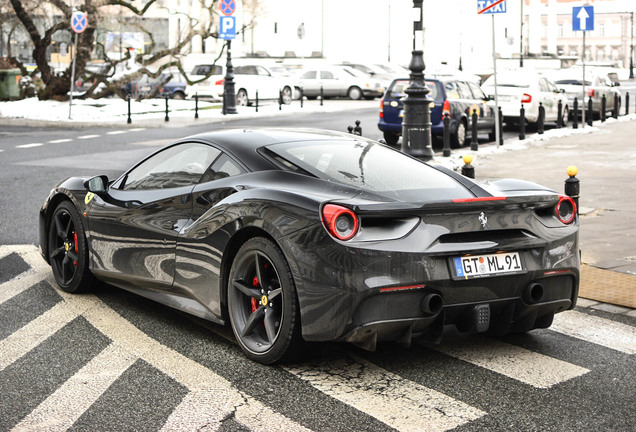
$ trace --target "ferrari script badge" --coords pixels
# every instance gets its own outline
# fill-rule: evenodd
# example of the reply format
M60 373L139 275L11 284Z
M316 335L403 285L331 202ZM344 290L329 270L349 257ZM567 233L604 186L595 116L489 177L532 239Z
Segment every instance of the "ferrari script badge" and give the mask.
M479 215L479 220L483 227L485 228L487 222L487 218L484 212L481 212L480 217Z

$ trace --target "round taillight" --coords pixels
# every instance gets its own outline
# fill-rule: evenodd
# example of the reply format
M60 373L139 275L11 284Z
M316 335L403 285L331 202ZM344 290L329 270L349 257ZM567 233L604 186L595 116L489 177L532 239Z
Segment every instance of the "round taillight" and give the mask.
M322 220L323 224L329 233L336 239L344 241L351 239L357 233L359 226L359 220L355 213L350 209L339 205L331 204L326 204L322 210Z
M561 196L557 204L556 209L556 215L559 220L560 221L565 224L569 224L574 221L577 212L576 205L574 201L571 197L565 196Z

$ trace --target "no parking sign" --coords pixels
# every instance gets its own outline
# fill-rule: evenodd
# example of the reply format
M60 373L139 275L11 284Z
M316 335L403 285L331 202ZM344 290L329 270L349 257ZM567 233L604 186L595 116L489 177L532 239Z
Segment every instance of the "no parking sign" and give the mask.
M72 15L71 20L71 26L72 30L76 33L81 33L86 30L88 22L87 21L87 15L83 12L79 11L75 11Z

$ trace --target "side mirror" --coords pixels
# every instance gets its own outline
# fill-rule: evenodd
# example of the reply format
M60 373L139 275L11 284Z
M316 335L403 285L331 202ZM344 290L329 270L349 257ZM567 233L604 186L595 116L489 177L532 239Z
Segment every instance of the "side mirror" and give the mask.
M618 81L614 82L613 81L613 86L620 86L620 82L616 82Z
M565 89L562 88L560 89L559 90L560 93L565 93Z
M109 181L107 175L103 175L99 176L93 177L84 182L84 186L87 191L94 193L98 195L105 195L108 191L108 183Z

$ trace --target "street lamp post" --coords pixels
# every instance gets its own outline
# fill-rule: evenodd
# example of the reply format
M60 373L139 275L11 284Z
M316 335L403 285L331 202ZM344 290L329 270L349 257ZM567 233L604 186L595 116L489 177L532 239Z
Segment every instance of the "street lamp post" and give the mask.
M423 72L425 68L422 49L417 49L422 43L421 33L422 29L422 6L423 0L413 0L414 6L413 49L411 61L409 65L410 73L409 86L405 89L406 97L402 99L404 106L404 114L402 130L402 151L410 155L425 161L431 160L433 156L431 141L430 105L432 101L428 97L429 90L425 85Z
M635 13L631 12L631 30L630 51L630 73L629 78L632 79L634 78L634 69L633 60L634 52L633 54L634 48L634 43L633 45L634 35L634 14Z
M231 39L227 41L227 52L226 73L224 81L224 96L223 100L224 106L224 114L237 114L236 103L236 97L234 77L233 70L233 66L231 60Z

